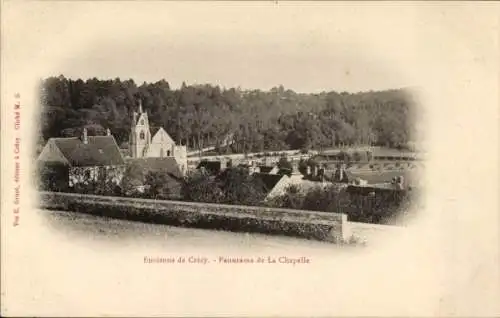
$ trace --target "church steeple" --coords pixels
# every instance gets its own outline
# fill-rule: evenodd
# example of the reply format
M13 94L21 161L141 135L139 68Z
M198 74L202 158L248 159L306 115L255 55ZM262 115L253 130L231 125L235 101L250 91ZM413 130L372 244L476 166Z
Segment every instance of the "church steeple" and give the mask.
M147 156L147 153L151 143L151 135L147 113L143 109L142 105L142 101L139 97L137 100L138 104L138 114L135 110L133 113L133 122L131 127L130 136L130 143L129 147L131 151L131 157L138 158Z
M142 114L143 112L142 103L142 99L139 99L138 103L139 101L139 114Z

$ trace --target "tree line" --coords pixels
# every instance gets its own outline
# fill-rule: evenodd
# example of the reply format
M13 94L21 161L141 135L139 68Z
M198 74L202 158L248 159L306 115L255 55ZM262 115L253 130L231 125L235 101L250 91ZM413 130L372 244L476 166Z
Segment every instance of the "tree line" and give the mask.
M236 88L223 88L212 85L187 85L183 83L179 89L172 89L166 80L149 83L136 84L133 80L109 79L70 79L62 76L45 78L40 82L41 122L39 129L39 145L43 144L51 137L67 137L79 135L82 127L87 127L89 134L104 134L106 129L110 129L121 147L127 147L132 112L137 110L138 100L142 101L143 107L148 113L152 126L163 126L177 143L186 145L191 149L222 145L227 136L231 136L234 142L229 146L215 149L220 153L236 153L299 149L322 149L346 145L378 145L399 148L404 148L414 139L413 120L419 110L409 93L402 89L372 92L349 93L345 92L297 93L280 85L267 91Z

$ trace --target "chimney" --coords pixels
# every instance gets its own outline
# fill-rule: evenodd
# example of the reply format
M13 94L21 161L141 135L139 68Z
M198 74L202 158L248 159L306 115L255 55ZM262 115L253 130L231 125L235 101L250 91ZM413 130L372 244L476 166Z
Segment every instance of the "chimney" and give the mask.
M85 128L83 128L83 133L82 140L84 144L88 144L88 142L87 129Z
M109 128L107 128L106 133L107 136L111 136L111 132Z

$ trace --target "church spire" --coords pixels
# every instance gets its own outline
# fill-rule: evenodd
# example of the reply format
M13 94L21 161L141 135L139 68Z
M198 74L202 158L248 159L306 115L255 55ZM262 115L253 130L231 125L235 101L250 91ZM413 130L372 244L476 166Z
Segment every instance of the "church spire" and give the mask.
M142 99L139 99L139 114L142 114L143 112L142 103Z

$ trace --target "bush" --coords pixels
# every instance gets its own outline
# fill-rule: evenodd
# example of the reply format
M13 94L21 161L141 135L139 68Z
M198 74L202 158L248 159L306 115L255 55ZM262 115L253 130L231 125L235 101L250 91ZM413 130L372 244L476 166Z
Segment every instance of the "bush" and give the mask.
M293 170L293 166L291 162L285 157L284 156L280 158L277 164L277 167L280 169Z
M347 213L349 221L380 224L393 224L401 217L411 216L412 206L418 202L418 193L414 191L383 191L375 193L372 197L361 194L347 192L345 188L333 186L325 188L316 188L305 194L300 191L295 187L290 187L283 195L273 198L268 204L273 207L299 209L328 212Z
M347 192L336 188L332 186L325 188L321 188L319 187L311 191L309 191L305 197L304 202L302 208L306 210L343 213L348 202L348 196Z
M339 161L345 161L343 162L347 163L351 161L351 156L346 152L342 151L337 154L337 157Z
M307 161L303 160L305 159L300 159L299 163L298 164L298 169L301 174L305 176L307 176L307 170L308 166Z
M237 168L225 170L225 173L218 181L223 194L223 198L222 203L230 204L249 205L260 205L267 193L266 193L264 185L260 179L257 179L250 175L249 175L247 169Z
M302 209L304 202L304 195L296 185L291 185L286 189L284 194L273 198L267 202L267 205L272 207L283 208L298 209Z
M188 201L214 203L249 205L260 205L266 196L266 192L261 181L249 175L247 169L236 167L234 168L226 169L223 174L216 178L202 172L197 172L189 176L186 180L182 188L182 198Z
M165 200L168 199L176 199L180 198L181 186L182 186L180 182L175 180L166 173L162 172L156 172L151 171L146 175L145 180L145 197L153 199Z
M221 202L223 196L222 191L219 186L215 181L213 177L208 174L201 171L198 171L188 176L181 189L181 195L184 200L198 202L217 203Z
M67 166L56 164L48 164L40 163L37 167L36 172L37 188L42 191L69 192L69 170Z
M352 156L352 159L357 162L361 161L362 159L362 155L357 151L355 151Z

